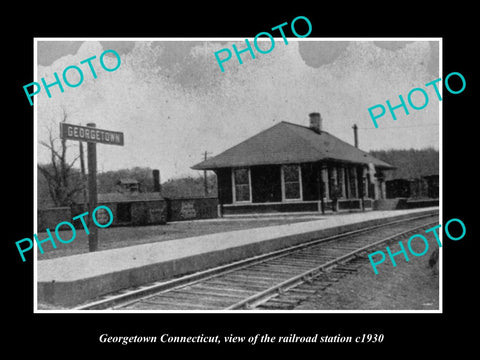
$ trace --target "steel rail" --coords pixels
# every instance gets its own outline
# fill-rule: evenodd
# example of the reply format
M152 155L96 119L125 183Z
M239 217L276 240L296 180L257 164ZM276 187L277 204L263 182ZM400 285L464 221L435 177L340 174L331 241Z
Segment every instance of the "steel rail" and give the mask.
M263 291L253 295L234 304L224 310L234 310L244 308L251 309L266 302L270 299L308 281L312 281L316 277L324 273L325 270L335 265L369 249L389 241L400 237L436 223L437 222L433 222L393 235L365 246L327 262L293 277L282 282Z
M318 244L360 234L391 225L402 223L438 215L438 211L433 211L426 214L409 217L363 228L344 232L323 238L310 240L303 243L287 247L267 253L244 259L220 266L186 275L173 279L165 281L157 281L150 285L137 286L132 290L123 290L111 295L107 295L101 299L77 306L72 310L99 310L113 307L119 304L125 306L151 296L162 293L174 290L236 271L270 260L283 257L302 249L314 246Z

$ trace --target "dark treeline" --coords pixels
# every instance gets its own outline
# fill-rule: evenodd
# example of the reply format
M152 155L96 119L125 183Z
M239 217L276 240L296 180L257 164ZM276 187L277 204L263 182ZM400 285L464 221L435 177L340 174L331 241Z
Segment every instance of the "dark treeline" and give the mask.
M386 180L398 178L411 179L427 175L439 174L439 152L432 148L419 150L412 149L406 150L386 150L370 151L372 155L397 167L395 170L386 172ZM129 169L123 169L105 172L97 174L98 188L98 193L106 193L118 191L117 182L121 179L132 179L137 180L140 184L140 191L145 192L152 192L154 188L153 181L152 169L148 167L136 167ZM162 196L167 197L175 198L182 197L199 197L204 196L204 181L203 172L199 172L198 176L191 176L173 179L161 183ZM49 191L47 179L38 171L38 204L39 208L50 207L55 205L51 199ZM217 188L216 177L212 172L208 172L207 182L208 196L217 196ZM80 177L80 171L76 169L72 169L71 175L77 182ZM76 199L80 199L81 192L76 193ZM72 202L76 202L74 198Z
M384 150L370 151L370 153L377 158L397 167L397 169L386 172L386 180L402 178L403 179L411 179L418 178L422 176L439 174L439 151L432 148L418 150L414 149L404 150L397 150L393 149L389 150Z
M135 167L130 169L124 169L113 171L104 172L97 175L98 189L98 193L106 193L119 191L116 184L120 179L132 179L137 180L140 184L140 192L152 192L154 189L152 169L148 167ZM204 182L203 171L197 176L191 176L173 179L161 183L161 192L164 197L183 197L204 196ZM207 184L208 196L216 196L216 176L212 173L208 171Z
M130 179L137 180L140 184L140 192L152 192L154 189L152 169L148 167L135 167L130 169L122 169L113 171L109 171L97 174L97 189L98 193L108 193L120 191L117 182L122 179ZM164 197L169 197L173 198L182 197L201 197L205 195L203 171L197 176L191 176L173 179L161 183L161 192ZM43 208L59 206L52 201L47 180L39 170L38 175L38 207ZM207 183L208 196L217 196L216 176L212 172L208 172ZM72 197L70 203L77 203L82 201L82 191L77 191ZM72 169L71 175L77 183L80 178L80 170L76 169Z

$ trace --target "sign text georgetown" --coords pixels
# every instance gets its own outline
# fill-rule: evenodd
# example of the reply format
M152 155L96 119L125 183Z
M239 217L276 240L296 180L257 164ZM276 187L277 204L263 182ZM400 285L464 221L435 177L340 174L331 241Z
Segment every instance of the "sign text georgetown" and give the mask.
M95 128L76 125L64 123L60 123L60 133L62 138L67 139L82 141L102 143L107 144L124 146L124 138L122 132L118 132L99 129Z

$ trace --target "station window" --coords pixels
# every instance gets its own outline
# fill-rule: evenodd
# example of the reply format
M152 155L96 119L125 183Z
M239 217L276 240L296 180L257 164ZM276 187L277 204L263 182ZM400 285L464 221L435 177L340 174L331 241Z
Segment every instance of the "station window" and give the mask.
M301 174L300 165L283 165L282 168L282 178L283 200L302 200Z
M234 199L235 202L251 202L250 179L250 172L248 168L236 168L238 169L233 169L233 173Z

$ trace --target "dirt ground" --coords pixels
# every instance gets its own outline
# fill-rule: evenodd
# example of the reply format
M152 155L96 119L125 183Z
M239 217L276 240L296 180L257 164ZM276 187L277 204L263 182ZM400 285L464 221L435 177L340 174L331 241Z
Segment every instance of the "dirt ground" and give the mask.
M368 260L354 273L347 275L338 282L317 293L299 305L295 310L439 310L439 273L427 264L434 248L430 248L426 254L419 257L409 256L409 262L405 262L403 255L396 256L397 267L393 267L387 256L386 261L377 268L379 274L375 274L371 265ZM413 246L414 250L418 250L418 254L422 252L421 248ZM394 247L399 244L391 245L392 252Z
M295 216L287 217L233 219L222 219L178 222L168 223L164 225L141 226L135 227L115 227L103 229L98 229L99 245L99 250L103 250L143 244L197 236L208 234L261 227L287 224L306 221L318 220L322 218L318 216ZM68 256L88 252L88 236L83 229L77 229L75 239L70 243L61 243L55 237L54 230L50 230L58 248L54 249L50 241L42 244L44 252L42 255L37 248L37 255L39 260ZM69 229L68 231L59 231L60 237L68 241L72 236L72 233ZM37 235L39 240L47 239L48 235L45 231Z

